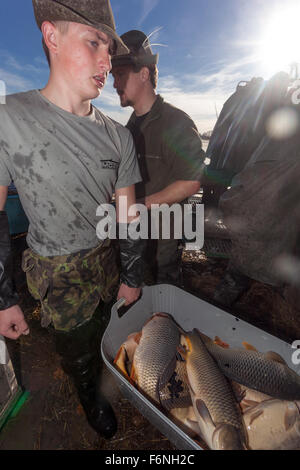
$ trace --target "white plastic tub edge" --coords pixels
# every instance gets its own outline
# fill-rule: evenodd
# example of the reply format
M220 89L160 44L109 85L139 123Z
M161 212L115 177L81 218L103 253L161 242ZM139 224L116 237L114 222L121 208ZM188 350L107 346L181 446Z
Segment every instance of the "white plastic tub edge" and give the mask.
M148 400L122 376L113 365L113 360L119 348L131 333L140 331L145 322L153 313L161 311L171 314L178 323L187 331L196 328L211 337L219 336L222 340L228 342L231 347L242 347L242 342L246 341L254 346L261 352L276 351L286 360L287 364L299 374L300 367L292 363L292 355L294 351L290 345L250 324L174 286L168 285L158 285L143 288L141 299L137 302L120 318L118 311L123 301L118 301L112 308L110 322L103 336L101 343L101 353L104 361L109 370L113 374L122 393L146 418L180 450L201 450L200 446L169 419Z

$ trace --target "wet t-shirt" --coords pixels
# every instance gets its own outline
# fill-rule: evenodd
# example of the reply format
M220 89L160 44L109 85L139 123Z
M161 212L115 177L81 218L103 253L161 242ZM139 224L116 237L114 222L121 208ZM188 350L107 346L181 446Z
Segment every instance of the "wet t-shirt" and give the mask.
M100 243L95 232L100 219L96 214L98 206L103 203L109 203L115 189L127 187L141 180L131 133L124 127L101 113L97 108L93 107L90 116L80 117L65 111L50 102L36 90L27 92L6 96L6 104L0 104L0 186L8 186L13 179L25 212L30 222L27 239L30 249L43 256L51 256L72 253L80 250L93 248Z

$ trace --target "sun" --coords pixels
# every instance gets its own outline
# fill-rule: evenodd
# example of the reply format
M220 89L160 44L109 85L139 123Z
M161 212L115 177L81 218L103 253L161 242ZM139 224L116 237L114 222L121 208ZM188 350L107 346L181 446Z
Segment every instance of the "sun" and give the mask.
M268 18L264 25L264 31L259 47L258 55L266 74L270 76L279 71L284 71L289 72L292 64L300 63L300 30L299 26L300 12L300 5L296 5L292 7L283 7Z

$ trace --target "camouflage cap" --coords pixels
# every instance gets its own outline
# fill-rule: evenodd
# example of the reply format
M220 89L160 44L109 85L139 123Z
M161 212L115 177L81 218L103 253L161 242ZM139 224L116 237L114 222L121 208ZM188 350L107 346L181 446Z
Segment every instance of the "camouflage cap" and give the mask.
M110 3L110 0L32 0L36 20L37 24L40 29L44 21L69 21L88 25L105 33L115 41L116 45L116 55L128 53L128 49L117 34L113 15Z
M112 65L113 67L125 65L156 65L158 62L158 54L153 54L151 47L150 42L148 38L143 32L136 30L131 30L120 36L122 40L129 49L129 54L117 55L119 56L112 59Z

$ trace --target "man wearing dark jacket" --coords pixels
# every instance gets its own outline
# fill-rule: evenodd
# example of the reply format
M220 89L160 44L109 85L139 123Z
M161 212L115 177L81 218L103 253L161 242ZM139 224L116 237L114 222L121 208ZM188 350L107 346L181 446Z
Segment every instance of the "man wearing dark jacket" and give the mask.
M153 53L147 36L142 31L132 30L120 36L129 50L129 54L121 55L112 59L112 74L114 78L114 86L120 98L121 107L132 106L134 111L127 125L133 136L137 151L140 169L143 181L136 185L136 197L150 209L152 204L166 204L170 205L186 201L188 197L198 192L200 186L204 157L201 140L195 124L185 112L165 102L161 96L156 94L156 90L158 75L157 65L158 55ZM178 240L174 239L171 234L171 239L149 240L146 253L147 265L151 272L152 282L180 284L180 265L181 253L178 247Z

